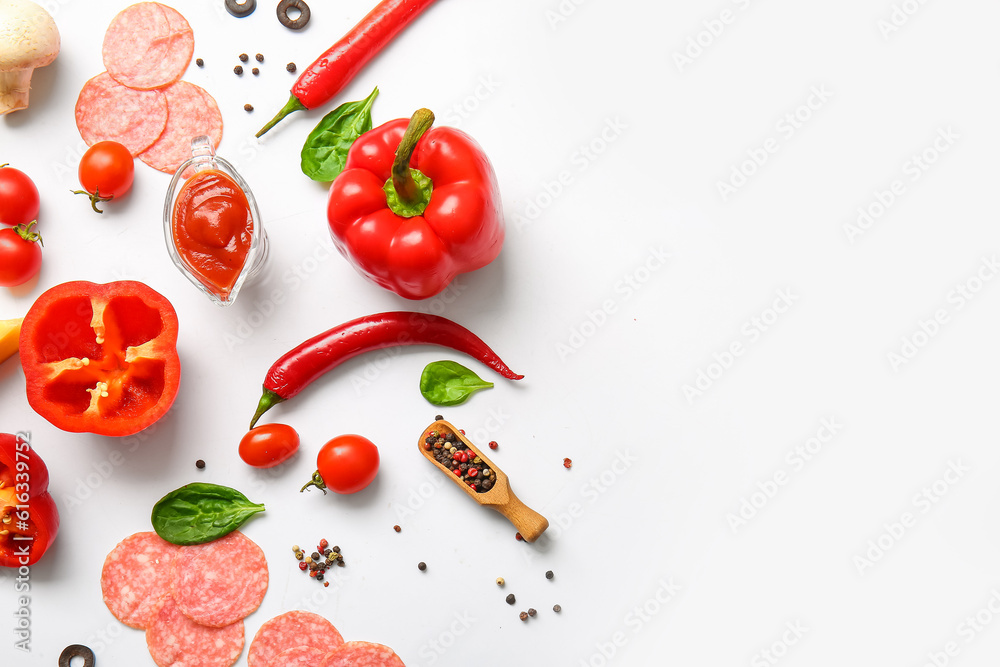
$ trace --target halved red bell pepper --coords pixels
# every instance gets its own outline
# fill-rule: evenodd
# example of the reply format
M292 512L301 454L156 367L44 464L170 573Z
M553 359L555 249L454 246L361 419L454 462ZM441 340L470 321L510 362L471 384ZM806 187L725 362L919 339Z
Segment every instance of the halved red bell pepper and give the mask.
M61 430L115 436L132 435L155 422L167 412L176 397L180 379L180 363L176 349L178 322L175 311L167 299L143 283L132 281L119 281L101 285L82 281L60 284L44 293L35 302L23 320L19 344L20 357L26 378L28 402L35 411Z
M409 119L392 120L362 135L350 147L344 169L331 185L328 203L328 218L335 245L366 278L409 299L425 299L442 291L457 274L481 268L495 259L501 250L505 232L498 186L492 166L479 145L469 135L448 126L429 129L434 119L430 110L420 109Z
M7 567L30 566L39 560L55 539L59 525L59 515L54 500L48 491L49 478L47 468L23 434L16 435L0 433L0 566Z

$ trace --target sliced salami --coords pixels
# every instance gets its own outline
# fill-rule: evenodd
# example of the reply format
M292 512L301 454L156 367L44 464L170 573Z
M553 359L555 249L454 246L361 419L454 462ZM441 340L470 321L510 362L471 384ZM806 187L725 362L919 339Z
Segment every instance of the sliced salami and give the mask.
M166 126L156 142L137 156L144 162L155 169L172 174L176 171L180 164L191 156L191 139L201 135L207 135L211 140L214 148L218 148L222 138L223 124L221 113L214 98L198 86L182 80L163 90L168 111Z
M166 87L180 80L190 63L194 48L193 32L184 17L175 10L157 2L143 2L127 7L116 15L106 31L102 48L102 55L105 67L114 79L125 86L142 90L148 90Z
M226 626L244 618L258 608L262 601L268 586L268 570L264 554L258 545L237 530L210 543L183 547L175 558L170 592L180 611L197 623L216 628Z
M344 643L342 636L333 624L324 617L314 613L305 611L291 611L279 615L265 622L257 632L251 642L247 657L248 667L270 667L276 656L287 650L298 647L309 647L319 650L321 657ZM318 667L320 660L316 660L312 667Z
M327 652L310 646L297 646L281 652L270 661L263 667L318 667Z
M351 641L345 643L325 656L322 662L318 663L317 667L405 667L404 663L392 649L385 645L361 641Z
M116 82L106 71L87 81L76 102L75 115L77 126L85 142L89 145L105 140L116 141L126 146L134 157L153 145L165 130L168 118L168 105L166 96L160 91L144 91L131 89Z
M137 629L146 629L151 616L157 609L162 597L169 592L173 563L179 547L165 541L153 532L140 532L125 538L107 555L102 569L101 584L104 602L113 615L124 624Z
M211 628L194 622L182 613L170 596L165 596L146 630L146 641L151 656L158 667L229 667L235 663L242 652L244 641L244 623L240 621L221 628Z

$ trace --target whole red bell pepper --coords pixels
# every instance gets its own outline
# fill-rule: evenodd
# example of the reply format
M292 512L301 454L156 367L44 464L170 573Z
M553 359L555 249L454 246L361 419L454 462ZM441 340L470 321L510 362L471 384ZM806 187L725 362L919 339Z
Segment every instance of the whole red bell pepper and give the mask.
M0 433L0 566L7 567L30 566L39 560L55 539L59 525L59 515L54 500L48 491L49 476L45 464L32 448L29 439L20 433L16 435Z
M393 120L362 135L351 145L344 169L330 187L327 216L336 246L366 278L408 299L423 299L441 292L457 274L481 268L497 258L505 236L498 184L491 164L479 145L469 135L450 127L431 128L434 118L430 110L420 109L409 119Z
M101 285L81 280L58 285L40 295L23 320L19 344L20 357L26 378L28 402L35 411L57 427L66 431L115 436L131 435L154 423L169 410L177 394L180 378L180 363L176 349L178 322L175 311L167 299L143 283L132 281L119 281Z

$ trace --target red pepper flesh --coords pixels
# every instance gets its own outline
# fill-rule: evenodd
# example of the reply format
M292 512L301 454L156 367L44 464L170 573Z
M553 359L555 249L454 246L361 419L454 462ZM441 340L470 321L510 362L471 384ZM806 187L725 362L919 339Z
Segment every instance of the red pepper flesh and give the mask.
M176 313L167 299L144 284L136 281L119 281L101 285L83 281L75 281L58 285L40 295L23 320L19 343L20 357L26 380L28 402L37 413L62 430L113 436L132 435L152 424L165 414L175 400L180 380L180 364L176 349L178 326Z
M255 135L259 138L287 115L295 111L318 108L333 99L374 56L378 54L388 43L435 0L383 0L352 29L304 70L292 87L290 101Z
M48 490L49 475L44 462L31 447L30 442L21 434L16 435L0 433L0 566L7 567L31 566L39 560L55 539L59 526L59 517L55 502Z
M459 274L479 269L493 261L501 250L505 233L499 190L493 168L480 146L469 135L450 127L438 127L412 132L420 123L429 127L434 115L422 109L410 119L395 119L364 134L350 146L344 169L331 185L327 213L333 240L340 251L367 279L408 299L424 299L439 293ZM394 167L409 182L400 184L412 188L417 207L405 210L389 198L391 194L402 200ZM413 174L424 182L421 186L414 179Z
M464 353L480 361L508 379L519 380L524 376L514 373L484 341L461 325L439 316L414 312L387 312L359 318L345 323L307 340L284 355L270 367L263 385L263 394L250 425L251 429L263 413L276 404L294 397L312 382L351 358L367 352L388 347L425 344L442 346Z

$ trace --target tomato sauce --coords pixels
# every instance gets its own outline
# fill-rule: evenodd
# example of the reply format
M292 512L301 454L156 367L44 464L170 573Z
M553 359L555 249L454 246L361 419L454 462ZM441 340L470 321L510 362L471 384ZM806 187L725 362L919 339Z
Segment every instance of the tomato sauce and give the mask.
M254 228L253 216L245 193L231 177L217 170L203 170L188 179L181 190L174 205L172 223L175 246L183 262L208 290L222 299L226 299L237 281L249 254Z

